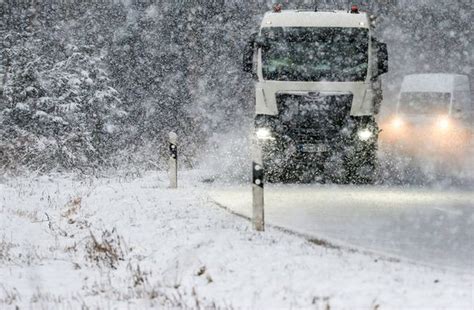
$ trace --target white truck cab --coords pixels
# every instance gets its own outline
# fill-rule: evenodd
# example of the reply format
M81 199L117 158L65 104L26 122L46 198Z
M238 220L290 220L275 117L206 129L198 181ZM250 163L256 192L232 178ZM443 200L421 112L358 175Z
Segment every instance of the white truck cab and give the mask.
M388 71L387 46L374 38L373 27L375 18L353 6L349 11L328 11L282 10L278 8L264 15L259 32L251 36L244 54L244 71L251 72L256 80L255 91L255 124L256 136L264 146L264 163L269 174L277 179L298 179L303 174L326 176L337 182L371 182L375 166L378 129L374 116L378 113L382 98L381 75ZM366 170L365 175L360 174L361 170Z

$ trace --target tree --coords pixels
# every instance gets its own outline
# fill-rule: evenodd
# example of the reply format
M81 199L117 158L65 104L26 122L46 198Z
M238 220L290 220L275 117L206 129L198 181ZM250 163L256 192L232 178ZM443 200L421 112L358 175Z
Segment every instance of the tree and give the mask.
M29 23L28 27L13 27L7 31L9 47L3 52L11 57L11 75L4 87L4 103L0 112L0 141L1 167L24 167L46 171L56 168L61 169L83 169L96 167L103 165L114 149L114 141L121 130L119 126L126 113L122 109L118 92L111 87L102 52L93 45L87 45L70 37L64 27L54 26L48 30L40 20L36 24ZM31 21L28 14L34 14L31 9L24 15L25 19ZM50 48L54 45L54 52Z

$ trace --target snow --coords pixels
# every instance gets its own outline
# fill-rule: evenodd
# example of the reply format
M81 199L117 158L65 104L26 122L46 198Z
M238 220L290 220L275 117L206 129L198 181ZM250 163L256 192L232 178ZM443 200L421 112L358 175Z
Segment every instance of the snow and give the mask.
M16 107L16 109L27 111L30 109L28 105L21 103L17 103L15 107Z
M188 308L249 308L262 309L291 308L372 309L427 308L473 309L473 274L387 259L378 255L320 246L301 237L272 228L263 233L254 232L247 221L220 208L209 198L208 185L203 185L197 172L181 173L181 188L177 190L168 189L165 174L151 172L136 178L126 176L83 179L66 175L54 175L28 178L19 177L0 180L0 272L1 276L0 307L41 308L76 308L80 307L117 308L177 307Z
M267 187L267 232L255 233L244 217L250 213L249 187L250 141L254 126L255 90L253 77L241 71L243 47L274 1L176 1L161 1L158 6L147 1L0 1L2 45L0 53L0 308L217 308L272 309L279 308L344 309L457 308L473 309L473 196L471 187L474 168L467 166L460 171L438 166L439 159L422 158L422 165L409 156L394 157L393 146L382 144L380 186L359 188L326 186ZM412 74L445 73L472 75L472 3L464 0L437 6L426 0L377 0L361 5L361 9L378 15L375 37L388 44L391 71L383 76L384 114L391 119L404 76ZM148 170L166 168L169 131L179 134L180 168L203 170L180 173L180 190L168 189L165 173ZM314 10L314 1L296 0L285 2L285 8ZM319 11L347 8L347 1L338 0L320 4ZM433 186L438 187L412 188L413 184ZM431 86L427 78L420 86Z

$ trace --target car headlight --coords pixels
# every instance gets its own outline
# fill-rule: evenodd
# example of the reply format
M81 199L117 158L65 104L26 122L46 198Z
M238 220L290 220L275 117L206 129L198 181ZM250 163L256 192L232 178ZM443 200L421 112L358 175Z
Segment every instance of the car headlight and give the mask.
M441 130L445 131L449 129L450 127L450 121L448 117L442 117L438 119L437 123L437 127Z
M272 136L271 130L268 128L260 128L256 129L256 135L257 139L262 140L272 140L276 139Z
M362 129L357 132L358 138L362 141L367 141L371 139L374 135L372 131L367 128L363 129Z
M404 125L404 121L399 117L397 117L393 119L391 124L393 128L399 130L397 129L401 129Z

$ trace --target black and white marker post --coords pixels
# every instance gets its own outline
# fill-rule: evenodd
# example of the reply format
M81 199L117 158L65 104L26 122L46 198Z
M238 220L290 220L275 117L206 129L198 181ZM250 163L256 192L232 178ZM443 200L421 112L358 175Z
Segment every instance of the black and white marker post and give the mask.
M169 168L170 188L177 188L178 186L177 173L178 164L177 159L178 161L178 155L177 134L173 132L169 132L169 149L170 153L169 164Z
M252 155L253 159L252 170L252 180L253 210L253 215L252 220L253 228L257 231L264 231L264 170L262 154L261 145L259 145L258 141L254 141L253 146L253 150Z

